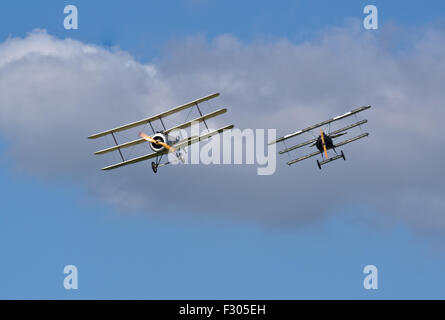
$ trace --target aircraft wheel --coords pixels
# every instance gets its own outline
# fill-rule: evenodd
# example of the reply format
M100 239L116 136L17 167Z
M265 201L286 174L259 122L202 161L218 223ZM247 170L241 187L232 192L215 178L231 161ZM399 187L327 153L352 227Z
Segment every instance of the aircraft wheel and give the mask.
M346 160L345 157L344 153L343 152L342 150L341 153L341 154L344 161Z
M157 173L157 171L158 165L154 162L151 163L151 164L153 172L156 173Z

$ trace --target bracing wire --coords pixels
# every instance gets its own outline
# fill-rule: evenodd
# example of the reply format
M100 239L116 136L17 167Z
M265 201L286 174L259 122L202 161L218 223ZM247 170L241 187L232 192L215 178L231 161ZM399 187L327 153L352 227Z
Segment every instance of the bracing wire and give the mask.
M288 148L286 144L285 140L283 140L283 142L285 149L289 149ZM292 160L290 154L290 152L285 152L287 153L290 160Z

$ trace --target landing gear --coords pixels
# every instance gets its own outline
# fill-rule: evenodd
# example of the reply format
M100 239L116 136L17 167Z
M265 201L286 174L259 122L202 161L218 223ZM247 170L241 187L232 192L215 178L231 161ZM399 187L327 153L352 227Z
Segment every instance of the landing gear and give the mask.
M156 161L151 163L152 169L154 173L157 173L158 168L160 165L160 163L162 159L163 155L162 154L158 157L157 155L156 157Z
M342 150L341 153L336 155L336 156L331 157L321 161L321 162L318 160L316 161L319 168L321 171L321 167L325 164L334 161L338 159L343 158L343 160L346 160L345 156Z
M151 164L153 172L156 173L157 173L158 165L157 163L153 162Z

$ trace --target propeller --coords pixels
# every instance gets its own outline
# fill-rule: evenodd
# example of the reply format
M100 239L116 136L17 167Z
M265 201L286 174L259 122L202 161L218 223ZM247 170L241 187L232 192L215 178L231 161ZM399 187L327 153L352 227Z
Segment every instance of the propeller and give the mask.
M324 137L324 134L321 128L320 129L320 134L322 142L324 152L326 160L327 158L328 160L328 157L326 145Z
M152 137L148 135L143 132L141 132L140 131L139 136L149 142L154 143L158 145L162 146L170 152L175 152L176 150L176 149L169 145L165 143L152 138Z

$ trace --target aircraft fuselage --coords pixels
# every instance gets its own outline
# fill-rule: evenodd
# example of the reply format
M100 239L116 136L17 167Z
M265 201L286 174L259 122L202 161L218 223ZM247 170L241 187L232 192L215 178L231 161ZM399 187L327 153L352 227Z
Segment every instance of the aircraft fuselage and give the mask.
M333 141L331 137L323 132L324 139L326 146L327 149L333 149L334 147ZM323 145L322 140L320 135L317 139L317 140L315 145L320 152L323 152Z

